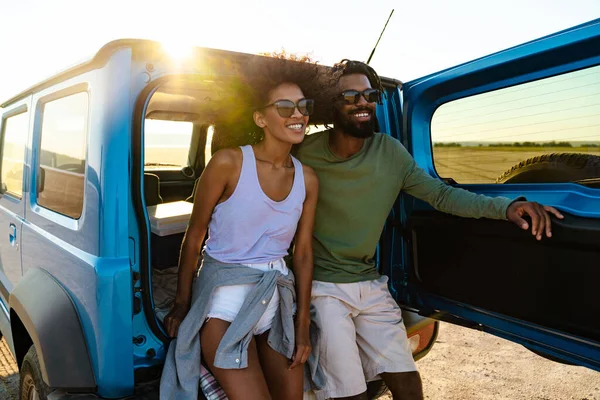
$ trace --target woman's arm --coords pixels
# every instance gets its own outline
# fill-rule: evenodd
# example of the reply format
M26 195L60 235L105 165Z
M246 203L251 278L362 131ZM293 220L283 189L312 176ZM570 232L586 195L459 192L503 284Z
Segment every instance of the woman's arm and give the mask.
M305 180L306 196L303 206L303 210L298 224L293 255L293 271L296 278L297 307L296 324L296 349L290 369L306 361L311 351L309 336L311 291L312 286L313 262L312 240L315 216L318 194L318 179L314 171L309 167L303 166Z
M178 279L177 289L174 307L164 319L164 324L169 336L176 336L179 326L185 317L191 305L192 284L198 262L202 244L208 228L212 213L219 200L223 201L228 192L232 193L235 187L241 166L241 157L237 149L227 149L219 151L213 156L200 177L196 190L193 208L189 223L182 244L179 262Z

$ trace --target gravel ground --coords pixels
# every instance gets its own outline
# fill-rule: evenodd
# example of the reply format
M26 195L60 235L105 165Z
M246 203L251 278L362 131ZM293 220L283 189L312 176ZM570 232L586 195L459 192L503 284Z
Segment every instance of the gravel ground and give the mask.
M0 340L0 399L5 400L18 400L18 394L19 378L17 365L4 339Z
M533 353L521 346L486 333L442 323L437 342L428 355L417 363L423 380L425 398L432 400L459 400L466 399L489 400L600 400L600 373L581 367L569 366L547 360ZM385 400L392 400L389 395Z
M437 342L429 354L417 364L423 378L425 398L432 400L459 400L466 399L489 400L600 400L600 373L581 367L568 366L549 361L532 353L520 346L488 334L447 324L442 324ZM4 339L0 343L0 400L17 400L19 379L15 362L9 352ZM391 400L389 396L381 399Z

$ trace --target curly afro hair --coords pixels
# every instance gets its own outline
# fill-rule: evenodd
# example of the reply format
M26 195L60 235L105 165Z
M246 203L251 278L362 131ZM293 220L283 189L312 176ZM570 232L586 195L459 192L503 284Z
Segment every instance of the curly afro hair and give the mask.
M217 147L221 148L256 143L262 140L264 136L263 130L255 125L253 118L253 112L259 110L267 103L272 91L283 83L290 83L298 85L306 98L314 99L316 104L315 111L311 117L311 122L320 118L318 111L322 109L318 105L331 99L329 91L332 87L326 69L315 62L308 56L298 56L282 52L253 56L249 56L246 62L237 67L234 76L221 87L222 93L218 102L219 116L215 129L227 130L226 135L219 135Z

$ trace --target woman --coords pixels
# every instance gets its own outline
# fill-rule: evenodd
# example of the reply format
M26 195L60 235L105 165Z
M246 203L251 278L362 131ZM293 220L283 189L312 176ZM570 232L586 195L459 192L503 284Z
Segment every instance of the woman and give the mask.
M316 82L316 65L278 60L276 68L261 68L260 77L251 79L250 86L255 94L254 124L262 130L265 138L257 144L216 151L203 173L197 187L192 215L182 246L179 267L178 287L175 305L164 321L168 334L173 337L180 333L176 344L171 346L161 384L161 398L194 398L200 360L194 352L201 349L203 360L230 399L301 399L303 392L303 367L311 351L309 336L310 317L309 313L312 275L312 235L318 188L317 178L313 170L303 165L289 154L292 146L303 140L314 101L305 98L305 91ZM208 230L208 237L204 250L204 261L193 290L192 286L202 243ZM283 259L286 254L294 238L293 275ZM195 334L200 327L200 344L198 349ZM268 298L258 299L258 292L269 294ZM181 387L188 385L191 391Z

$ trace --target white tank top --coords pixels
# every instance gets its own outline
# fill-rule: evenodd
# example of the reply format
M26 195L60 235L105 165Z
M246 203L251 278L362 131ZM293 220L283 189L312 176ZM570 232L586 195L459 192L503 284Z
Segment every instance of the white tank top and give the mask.
M291 191L284 200L277 202L268 197L263 191L259 183L254 152L251 145L241 147L243 159L239 180L233 193L228 199L215 207L208 228L208 237L205 247L207 254L219 261L226 263L264 263L277 260L287 255L301 215L306 194L302 165L297 159L292 156L294 168L294 179Z

